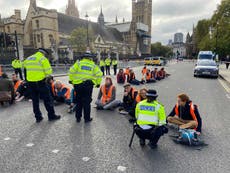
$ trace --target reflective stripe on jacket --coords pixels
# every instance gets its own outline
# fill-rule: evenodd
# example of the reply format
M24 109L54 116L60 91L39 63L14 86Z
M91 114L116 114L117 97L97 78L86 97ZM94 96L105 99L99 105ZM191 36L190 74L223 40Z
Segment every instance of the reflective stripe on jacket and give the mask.
M50 65L49 60L45 57L44 56L41 52L38 52L33 55L27 58L24 62L24 66L26 70L27 81L28 80L30 82L36 82L44 80L46 77L47 76L52 74L52 69Z
M166 117L164 107L156 101L154 101L150 103L147 102L147 100L144 100L137 104L135 114L137 120L137 124L140 125L150 125L161 126L166 124Z
M80 84L88 80L90 80L96 85L100 85L100 84L102 80L102 76L103 74L100 69L92 60L83 58L80 62L77 62L70 68L69 73L69 79L72 83L73 84Z

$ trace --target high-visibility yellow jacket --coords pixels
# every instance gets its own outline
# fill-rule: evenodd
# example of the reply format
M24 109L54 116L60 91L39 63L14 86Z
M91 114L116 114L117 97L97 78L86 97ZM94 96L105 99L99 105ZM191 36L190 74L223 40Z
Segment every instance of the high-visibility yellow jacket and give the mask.
M33 55L29 57L25 60L23 64L25 69L26 69L27 80L30 82L37 82L45 79L47 76L52 74L52 69L48 59L40 52L38 52Z
M118 61L116 60L112 60L112 65L117 65L118 63Z
M100 60L99 65L101 67L105 66L105 61L104 60Z
M145 100L137 104L135 112L135 115L137 120L137 124L140 125L150 125L161 126L166 124L166 118L164 106L157 102L158 101L153 101L152 103L148 103L147 100Z
M90 80L96 85L100 85L100 82L101 84L103 74L100 69L92 60L84 58L84 59L80 60L82 61L77 62L70 68L69 73L69 79L72 83L73 84L80 84L88 80Z
M16 69L17 68L22 68L22 62L20 60L16 59L12 61L12 67Z
M110 58L106 58L105 61L106 66L110 66L111 64L111 59Z

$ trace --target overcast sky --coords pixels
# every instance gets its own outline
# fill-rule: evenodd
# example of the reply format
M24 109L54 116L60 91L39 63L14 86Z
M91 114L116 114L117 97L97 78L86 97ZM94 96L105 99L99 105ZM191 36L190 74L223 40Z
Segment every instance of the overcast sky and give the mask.
M199 19L208 18L212 15L218 4L222 0L153 0L152 35L152 42L159 41L167 45L169 39L172 39L175 32L182 32L185 34L192 31L193 24L196 24ZM96 21L98 15L100 11L100 6L102 5L106 23L107 22L114 22L116 14L121 22L124 16L126 21L131 20L131 0L75 0L77 5L80 12L80 16L84 18L86 11L87 11L92 21ZM3 17L9 17L13 12L15 8L22 10L22 17L25 18L26 12L29 5L29 0L0 0L0 12ZM42 7L56 9L61 12L65 12L65 7L68 1L69 0L37 0L37 5Z

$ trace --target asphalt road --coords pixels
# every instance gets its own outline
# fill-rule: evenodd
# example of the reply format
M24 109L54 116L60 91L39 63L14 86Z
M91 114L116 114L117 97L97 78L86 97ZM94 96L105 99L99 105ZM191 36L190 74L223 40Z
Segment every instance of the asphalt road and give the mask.
M48 122L43 106L41 106L45 119L41 124L36 124L32 112L31 103L27 102L22 102L10 107L0 107L0 173L35 173L39 172L46 173L114 173L122 172L133 173L151 173L155 172L164 173L225 173L230 172L229 157L230 159L230 105L229 95L217 79L194 78L192 73L193 63L182 62L177 64L173 63L166 68L168 72L172 74L169 78L151 85L145 85L145 87L156 89L159 93L159 101L165 105L167 113L171 110L175 103L177 94L183 92L188 93L195 104L199 105L199 109L203 120L203 137L209 145L199 150L198 149L174 144L168 135L166 135L160 139L158 149L152 150L147 147L143 148L139 147L139 142L136 136L131 150L128 145L132 132L132 127L128 122L128 116L120 115L115 111L97 111L92 108L92 114L94 121L90 124L76 123L74 116L66 113L67 107L63 105L56 107L56 112L62 115L62 120L52 123ZM117 86L117 97L121 99L123 90L122 86ZM98 89L94 90L94 99L97 95ZM61 80L68 81L67 78L62 77ZM140 68L134 69L140 72Z

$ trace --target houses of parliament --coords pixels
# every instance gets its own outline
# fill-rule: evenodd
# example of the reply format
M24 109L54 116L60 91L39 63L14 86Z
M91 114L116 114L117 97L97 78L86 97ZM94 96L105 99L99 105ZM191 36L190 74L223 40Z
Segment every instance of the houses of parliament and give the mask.
M41 47L50 49L53 45L59 48L67 48L75 45L70 45L69 40L72 31L80 27L84 28L88 27L92 30L93 36L93 40L90 40L90 44L93 50L99 52L104 51L108 52L112 50L125 54L149 54L151 50L151 38L152 16L152 0L132 0L132 18L130 22L123 20L120 24L117 19L113 22L105 21L105 17L102 8L99 14L97 22L92 22L80 17L78 8L74 0L68 0L65 13L58 12L56 9L48 9L37 6L36 0L30 0L29 7L25 19L22 19L20 10L16 9L14 15L7 18L0 19L0 32L5 32L8 34L12 34L16 31L23 47L37 48Z

